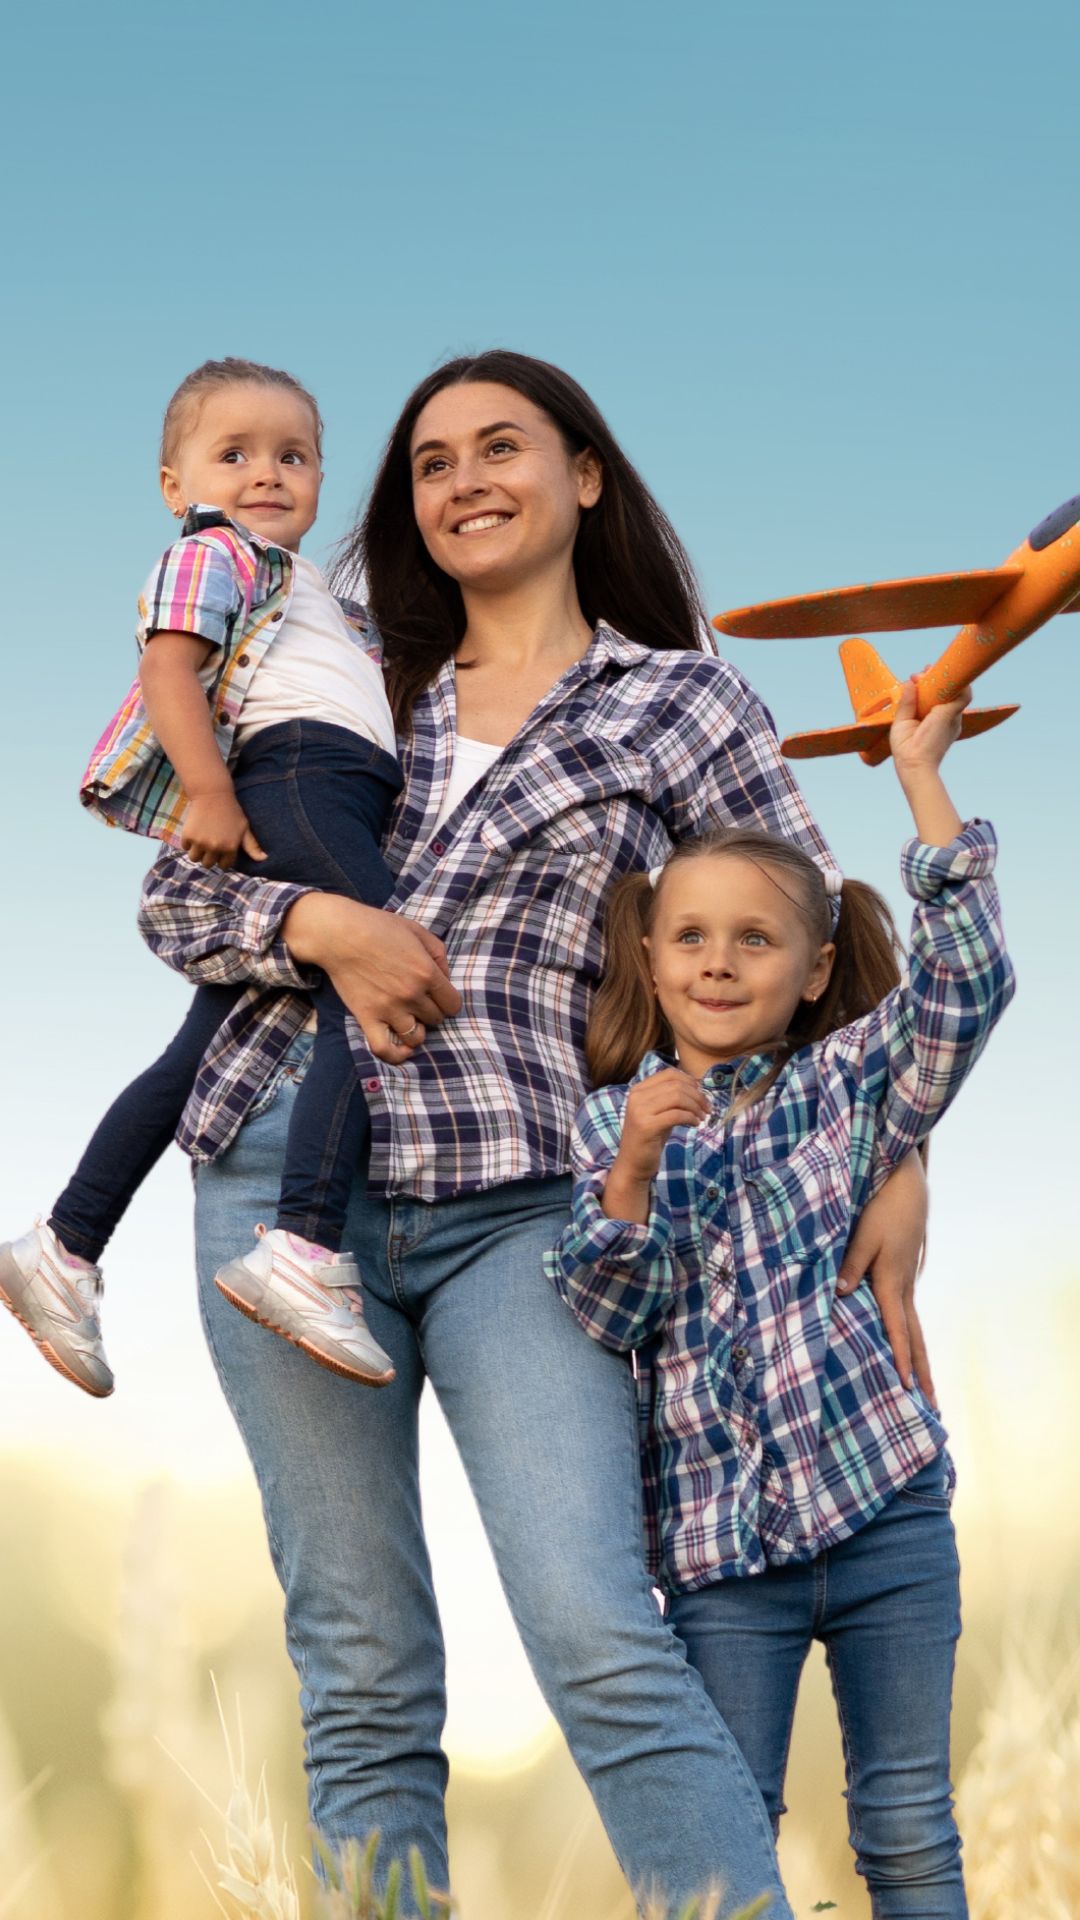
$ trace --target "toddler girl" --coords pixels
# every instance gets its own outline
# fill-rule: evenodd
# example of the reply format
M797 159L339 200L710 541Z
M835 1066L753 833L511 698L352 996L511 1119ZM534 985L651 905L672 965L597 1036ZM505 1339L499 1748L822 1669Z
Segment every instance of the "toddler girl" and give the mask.
M939 1416L912 1379L900 1379L870 1290L838 1293L838 1269L855 1219L898 1161L924 1138L952 1100L1014 990L992 878L996 840L986 823L961 824L938 773L968 695L917 720L913 686L906 687L891 734L893 760L919 835L904 848L901 873L916 902L908 981L899 985L886 905L867 887L835 877L840 919L832 934L829 878L795 845L755 833L726 832L678 847L655 879L633 874L620 882L611 906L609 970L595 1006L587 1047L595 1085L575 1125L573 1216L547 1266L557 1288L587 1330L615 1350L637 1349L651 1562L677 1630L749 1761L777 1824L798 1679L811 1640L826 1644L847 1761L850 1834L878 1916L955 1920L966 1911L947 1765L952 1668L959 1623L956 1552L949 1512L952 1478Z
M316 518L321 477L321 419L313 397L290 374L230 357L202 365L184 380L166 410L161 447L161 493L184 531L154 568L139 604L139 678L93 754L82 785L82 801L107 822L178 845L195 861L340 893L382 907L393 887L378 847L389 808L401 784L392 717L378 667L366 650L360 620L350 621L299 547ZM318 1030L310 1068L295 1106L275 1227L217 1275L217 1285L234 1305L338 1373L377 1386L394 1378L390 1359L366 1329L355 1262L340 1250L350 1183L367 1147L368 1113L347 1043L344 1006L328 983L312 991ZM114 1388L99 1330L100 1254L134 1193L172 1138L215 1034L245 988L202 986L171 1047L111 1107L46 1221L0 1249L0 1296L57 1370L97 1398ZM418 1045L424 1032L416 1022L401 1042Z

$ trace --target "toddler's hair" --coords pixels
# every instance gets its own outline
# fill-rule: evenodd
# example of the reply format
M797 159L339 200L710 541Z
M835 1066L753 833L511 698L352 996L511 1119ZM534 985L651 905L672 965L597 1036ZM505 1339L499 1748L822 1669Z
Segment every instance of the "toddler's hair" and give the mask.
M745 858L766 871L805 919L814 943L835 942L836 953L829 983L817 1002L799 1002L788 1031L767 1044L777 1051L775 1066L736 1105L744 1106L761 1097L793 1052L871 1011L899 982L902 951L890 910L881 895L863 882L844 879L835 933L822 871L800 847L782 838L750 829L717 829L676 846L653 887L646 873L627 874L614 885L606 915L607 967L592 1009L586 1036L586 1061L594 1087L629 1081L647 1050L672 1051L673 1037L654 993L650 963L642 940L650 932L665 876L673 866L714 854Z
M211 390L238 383L247 383L280 387L295 393L310 407L314 422L316 445L321 456L323 424L315 398L295 377L285 371L242 358L229 356L223 359L206 361L185 377L172 396L165 411L160 446L160 466L173 467L185 434L190 431L196 417L201 399Z

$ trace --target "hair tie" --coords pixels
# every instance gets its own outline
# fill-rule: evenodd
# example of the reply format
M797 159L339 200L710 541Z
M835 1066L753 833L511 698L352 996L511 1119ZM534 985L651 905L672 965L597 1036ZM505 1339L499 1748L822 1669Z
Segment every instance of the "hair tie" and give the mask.
M838 898L841 894L844 883L844 877L841 871L833 866L822 870L823 879L826 895L831 898Z

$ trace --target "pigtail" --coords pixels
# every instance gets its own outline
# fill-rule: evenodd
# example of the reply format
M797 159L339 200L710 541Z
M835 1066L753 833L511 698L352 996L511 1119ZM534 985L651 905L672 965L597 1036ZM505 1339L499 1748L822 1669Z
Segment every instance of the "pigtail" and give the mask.
M630 1080L645 1053L670 1037L655 997L648 957L643 943L651 913L653 890L647 873L637 872L625 875L614 886L607 906L605 929L607 948L606 971L594 1001L586 1033L585 1054L591 1083L595 1088Z
M880 892L862 881L845 879L841 890L839 916L834 935L836 954L828 986L816 1004L805 1010L814 1017L805 1038L817 1039L870 1013L901 982L904 953L890 909Z

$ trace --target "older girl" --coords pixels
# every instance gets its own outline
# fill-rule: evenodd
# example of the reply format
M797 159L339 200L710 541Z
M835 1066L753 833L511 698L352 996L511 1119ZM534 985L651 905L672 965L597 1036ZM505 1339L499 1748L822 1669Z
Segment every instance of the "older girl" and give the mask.
M435 1882L446 1880L443 1652L419 1507L416 1410L424 1378L431 1379L460 1449L528 1655L596 1800L628 1880L678 1901L720 1876L733 1907L766 1888L786 1915L762 1800L731 1738L654 1604L643 1562L633 1380L626 1362L585 1337L545 1283L541 1263L567 1219L569 1126L585 1089L584 1025L602 962L601 900L611 879L662 859L673 841L715 822L754 823L783 833L828 860L757 701L731 669L702 653L703 620L686 555L587 395L555 367L499 351L445 365L415 389L394 429L344 572L369 578L372 645L381 636L407 780L383 850L397 882L386 913L323 894L201 871L167 854L144 895L143 927L154 949L199 979L258 981L231 1019L183 1136L198 1159L198 1251L209 1342L258 1474L301 1687L314 1820L334 1840L380 1828L386 1858L416 1843ZM303 999L263 991L304 985L321 965L356 1016L355 1053L372 1117L371 1187L359 1171L348 1233L366 1278L369 1321L398 1375L378 1396L334 1382L226 1310L210 1283L236 1222L274 1193L289 1105L305 1052Z
M959 1609L945 1434L928 1399L898 1376L874 1303L862 1289L843 1300L835 1288L853 1218L900 1158L921 1142L957 1092L1013 992L993 885L994 835L981 821L963 827L937 772L967 696L916 721L914 686L907 686L891 734L893 759L920 837L903 850L903 879L917 901L908 981L883 993L895 971L887 910L870 889L844 881L835 937L821 869L790 842L736 830L682 844L656 878L628 877L611 900L611 965L590 1026L588 1051L596 1085L575 1126L573 1213L547 1268L578 1320L611 1350L638 1349L651 1558L677 1630L754 1769L774 1823L778 1823L799 1672L813 1638L825 1643L847 1752L850 1835L879 1920L961 1920L966 1912L949 1784L949 1700Z

